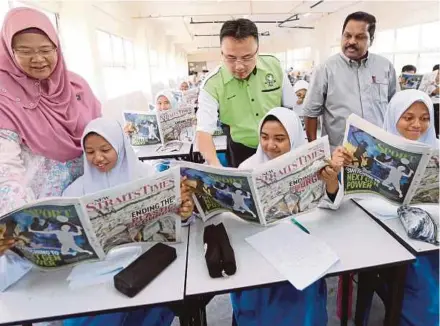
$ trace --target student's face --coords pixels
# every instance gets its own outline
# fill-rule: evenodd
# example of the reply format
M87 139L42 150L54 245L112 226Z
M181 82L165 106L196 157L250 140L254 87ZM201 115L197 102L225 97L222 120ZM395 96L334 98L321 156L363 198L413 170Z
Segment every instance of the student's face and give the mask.
M171 106L169 101L168 98L162 95L158 99L156 105L159 111L162 111L169 110Z
M85 152L86 157L89 163L91 164L101 172L103 173L111 171L115 166L117 162L118 158L117 152L109 142L101 136L96 134L91 134L86 137L84 142Z
M416 141L426 132L430 125L430 117L428 109L424 103L419 102L415 102L405 111L397 122L396 127L399 133L404 137L408 139Z
M369 25L362 21L350 20L347 24L343 32L341 40L341 49L345 56L352 60L358 60L365 56L367 52L370 45L370 36L368 30Z
M266 121L263 125L261 130L260 139L260 143L265 154L271 159L273 159L286 153L290 151L290 140L286 130L280 122L276 121Z
M186 91L190 88L189 87L188 83L184 82L182 84L181 82L180 89L182 91Z
M246 79L251 73L254 69L256 65L258 48L258 44L256 40L251 36L242 40L238 40L232 37L225 37L222 41L221 46L221 50L225 66L234 77L238 79Z
M15 59L22 71L30 77L40 80L43 80L49 78L55 69L58 61L57 49L47 36L33 33L25 33L23 34L19 34L13 37L12 44Z
M304 103L302 102L304 101L307 91L308 90L303 89L301 89L296 92L296 95L298 99L298 104Z

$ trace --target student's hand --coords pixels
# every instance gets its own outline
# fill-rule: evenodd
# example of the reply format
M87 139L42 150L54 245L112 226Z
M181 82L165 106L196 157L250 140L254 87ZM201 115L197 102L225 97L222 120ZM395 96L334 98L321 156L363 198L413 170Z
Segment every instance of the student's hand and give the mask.
M440 88L438 87L436 87L431 94L433 96L435 96L439 94Z
M335 166L341 166L339 167L351 165L353 161L354 157L353 158L353 153L349 152L345 147L341 146L340 146L335 149L335 150L332 155L332 165Z
M194 206L194 202L192 198L193 197L187 196L186 197L182 197L181 206L180 204L179 214L181 217L182 221L184 221L191 217L192 213L193 215Z
M0 239L0 256L1 256L9 249L10 249L15 245L16 241L13 239L8 239L10 240L4 239Z
M326 183L326 191L329 193L334 194L338 191L339 187L338 176L340 170L340 166L336 165L334 165L331 161L331 164L326 166L321 170L319 175L322 180Z

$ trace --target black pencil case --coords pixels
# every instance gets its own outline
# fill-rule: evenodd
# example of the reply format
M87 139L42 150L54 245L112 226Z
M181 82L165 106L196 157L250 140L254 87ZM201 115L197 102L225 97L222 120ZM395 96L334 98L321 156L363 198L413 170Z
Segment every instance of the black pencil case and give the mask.
M177 256L175 248L166 245L162 243L157 243L124 269L114 276L114 285L117 290L129 297L133 297L137 294L144 288L166 268L175 260Z
M220 247L222 259L222 263L223 271L229 276L235 274L237 268L236 265L235 256L234 251L232 247L227 233L223 223L221 223L216 226L218 233Z

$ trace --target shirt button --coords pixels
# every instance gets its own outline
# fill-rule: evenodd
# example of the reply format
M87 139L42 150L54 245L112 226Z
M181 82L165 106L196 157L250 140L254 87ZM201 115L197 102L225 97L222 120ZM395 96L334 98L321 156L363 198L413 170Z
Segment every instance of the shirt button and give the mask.
M21 101L20 98L16 98L15 100L16 102L20 102Z
M29 105L30 107L34 107L36 105L34 103L30 103Z
M254 102L254 99L251 99L252 102Z
M257 114L256 112L256 116L259 116L258 112Z

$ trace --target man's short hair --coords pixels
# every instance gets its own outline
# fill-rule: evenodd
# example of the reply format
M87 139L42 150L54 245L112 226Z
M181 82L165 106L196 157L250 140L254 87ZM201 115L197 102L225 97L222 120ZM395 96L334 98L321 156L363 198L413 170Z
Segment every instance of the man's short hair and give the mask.
M401 71L402 73L414 71L415 74L417 72L417 68L413 65L406 65L402 67L402 71Z
M258 35L258 31L257 27L254 22L248 19L241 18L239 19L226 21L223 25L220 32L220 44L225 37L232 37L238 40L243 40L251 36L255 39L258 44L258 40L259 42Z
M439 70L440 66L439 64L437 64L433 66L433 71Z
M358 11L347 16L344 22L342 32L343 33L346 27L346 26L350 20L361 21L362 21L368 24L368 30L370 37L371 43L373 42L375 34L376 26L376 17L368 13L360 11Z

